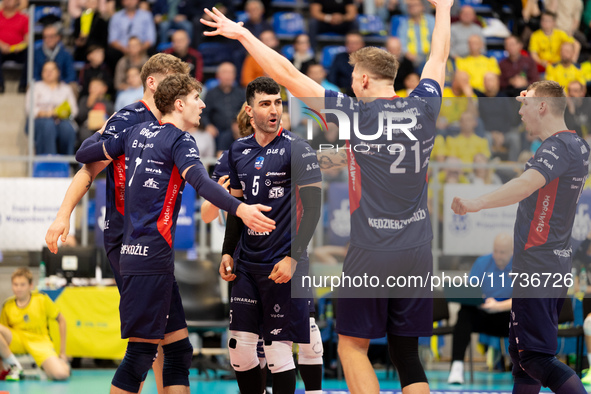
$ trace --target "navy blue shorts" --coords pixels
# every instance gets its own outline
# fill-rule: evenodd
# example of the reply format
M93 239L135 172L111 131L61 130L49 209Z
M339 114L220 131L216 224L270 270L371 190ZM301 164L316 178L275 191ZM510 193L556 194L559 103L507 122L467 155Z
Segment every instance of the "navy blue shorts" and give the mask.
M122 279L120 273L120 248L113 250L107 254L109 261L114 277L117 286L120 293L121 293Z
M556 353L558 344L557 340L558 324L558 318L564 302L564 298L552 298L548 299L534 298L513 298L512 303L509 340L510 344L520 350L534 351L553 355Z
M136 337L146 339L163 339L165 334L179 330L187 327L186 321L178 286L173 274L162 274L158 275L122 275L122 285L120 305L121 334L122 338Z
M268 278L269 273L258 273L248 272L240 268L245 264L237 262L236 278L233 282L230 300L230 330L242 331L260 334L266 341L292 341L298 343L310 343L310 329L309 318L310 314L309 299L305 298L291 298L291 282L284 284L277 284Z
M427 273L432 273L432 255L430 243L416 248L393 252L373 251L350 246L344 263L343 274L351 276L379 276L381 284L377 288L365 289L358 293L363 297L347 297L347 292L340 289L335 312L337 332L342 335L371 339L384 337L387 333L395 335L415 337L432 335L433 319L433 304L430 286L408 286L402 290L387 286L385 281L388 276L416 276L427 277Z

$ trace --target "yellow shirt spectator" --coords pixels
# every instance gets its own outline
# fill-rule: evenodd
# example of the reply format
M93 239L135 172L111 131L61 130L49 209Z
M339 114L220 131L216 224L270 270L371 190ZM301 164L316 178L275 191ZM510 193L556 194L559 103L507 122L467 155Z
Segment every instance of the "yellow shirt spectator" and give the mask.
M583 73L578 67L571 63L569 66L564 66L561 62L552 66L548 66L546 69L545 79L557 82L566 89L567 89L570 82L577 81L584 85L587 83L583 75Z
M445 118L449 124L459 121L461 114L465 112L468 108L469 102L469 98L463 95L455 95L453 91L450 87L445 87L442 93L443 93L442 106L441 104L440 116ZM476 94L471 96L475 98Z
M570 37L566 32L555 28L550 35L546 35L541 29L534 32L530 38L529 51L537 53L540 59L546 61L550 64L552 64L560 62L560 49L563 43L568 42L574 42L574 38Z
M4 304L0 316L0 324L4 325L13 329L49 337L48 322L56 319L59 313L59 310L52 300L45 293L33 292L29 303L26 307L21 308L16 305L15 297L13 296L7 299Z
M434 161L443 161L447 155L446 143L445 138L443 135L438 134L435 138L433 147L430 158Z
M484 76L488 73L492 73L500 75L500 70L496 58L481 55L477 56L469 56L456 59L456 68L469 74L470 78L470 84L472 88L480 91L484 91Z
M490 159L491 154L488 141L487 139L480 137L475 134L468 136L460 134L454 137L447 137L446 142L447 156L459 158L464 163L472 163L475 155L481 153Z

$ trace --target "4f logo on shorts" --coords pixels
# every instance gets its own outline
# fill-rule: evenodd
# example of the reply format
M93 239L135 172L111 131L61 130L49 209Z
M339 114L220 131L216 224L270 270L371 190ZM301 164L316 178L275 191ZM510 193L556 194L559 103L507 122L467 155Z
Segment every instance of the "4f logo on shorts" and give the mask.
M271 335L275 335L275 336L279 335L279 334L282 330L282 328L277 328L279 329L274 329L271 331L270 332Z

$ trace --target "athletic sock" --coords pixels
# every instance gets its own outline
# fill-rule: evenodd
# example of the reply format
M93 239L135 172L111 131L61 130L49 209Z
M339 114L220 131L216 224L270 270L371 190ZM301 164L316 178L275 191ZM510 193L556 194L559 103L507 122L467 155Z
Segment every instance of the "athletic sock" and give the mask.
M22 370L23 369L22 366L13 353L8 357L3 359L4 363L7 366L15 365L16 366Z
M261 369L259 365L257 365L250 370L244 371L236 371L237 382L240 390L241 394L261 394L262 380Z
M321 393L322 389L322 364L311 365L307 365L299 364L299 370L301 377L304 382L306 394L312 394Z
M557 394L586 394L587 392L578 376L574 374L554 392Z
M296 373L295 369L291 369L286 371L273 374L273 394L294 394L296 387Z
M541 383L535 383L534 379L529 379L526 381L519 379L515 379L512 394L539 394L541 387Z

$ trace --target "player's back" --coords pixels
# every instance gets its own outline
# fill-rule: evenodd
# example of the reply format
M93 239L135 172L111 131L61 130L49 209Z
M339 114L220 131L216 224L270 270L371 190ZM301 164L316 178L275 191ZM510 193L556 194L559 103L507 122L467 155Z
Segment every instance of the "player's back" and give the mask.
M113 159L112 163L107 167L106 186L106 213L105 218L104 241L106 252L108 253L119 248L122 242L123 230L123 222L125 198L125 157L121 156ZM146 103L142 101L138 101L123 108L116 113L108 122L105 131L101 137L101 140L106 140L120 133L124 130L135 125L148 121L158 121L150 110Z

